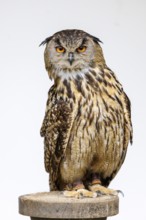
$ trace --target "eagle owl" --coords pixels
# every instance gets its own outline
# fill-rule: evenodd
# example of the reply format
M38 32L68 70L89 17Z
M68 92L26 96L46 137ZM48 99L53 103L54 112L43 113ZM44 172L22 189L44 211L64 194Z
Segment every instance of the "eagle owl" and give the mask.
M122 86L112 71L106 64L100 44L102 42L97 38L81 30L63 30L44 40L40 45L46 45L44 56L46 69L50 78L54 80L54 85L49 89L45 115L41 129L41 136L44 137L44 156L45 170L49 173L50 191L55 190L64 191L64 196L70 196L79 198L81 196L94 197L100 194L116 194L118 191L107 188L112 179L114 178L124 161L126 155L128 143L132 141L132 128L131 121L130 102L124 91Z

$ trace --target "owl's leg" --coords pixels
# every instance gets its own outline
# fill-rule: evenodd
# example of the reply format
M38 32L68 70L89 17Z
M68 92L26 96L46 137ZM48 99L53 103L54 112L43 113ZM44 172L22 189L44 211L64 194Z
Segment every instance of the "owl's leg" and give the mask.
M104 195L118 195L119 191L120 192L122 191L110 189L106 187L102 186L102 184L100 180L100 179L97 174L92 174L91 182L90 183L88 187L90 191L91 190L92 192L96 192L97 194L97 196Z
M86 190L84 186L82 181L77 181L73 183L72 186L72 188L69 192L68 184L67 187L64 189L68 189L63 192L63 193L65 197L69 197L80 198L86 197L93 198L97 197L97 193L96 192L92 192L88 190Z

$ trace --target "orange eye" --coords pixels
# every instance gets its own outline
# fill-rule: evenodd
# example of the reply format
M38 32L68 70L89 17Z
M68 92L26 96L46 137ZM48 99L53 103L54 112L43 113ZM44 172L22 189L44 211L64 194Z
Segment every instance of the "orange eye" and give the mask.
M59 53L64 53L65 52L65 48L64 48L60 46L58 47L56 47L56 51Z
M86 51L86 46L79 46L81 47L77 48L77 52L80 53L82 53Z

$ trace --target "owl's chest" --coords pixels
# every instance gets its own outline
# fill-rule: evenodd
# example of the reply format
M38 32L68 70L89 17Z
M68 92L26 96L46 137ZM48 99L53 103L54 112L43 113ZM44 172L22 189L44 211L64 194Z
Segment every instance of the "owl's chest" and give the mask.
M114 79L111 84L109 83L105 83L104 79L96 81L96 78L91 77L87 77L81 78L78 77L73 80L64 80L62 86L61 91L63 91L63 98L69 103L71 108L72 108L74 121L74 126L77 131L88 134L89 132L95 135L98 132L104 128L102 127L116 127L119 122L123 124L123 113L121 97L119 96L122 94L119 94Z
M73 130L74 130L77 137L82 138L88 137L89 142L90 140L92 143L95 137L100 141L99 139L103 140L104 139L108 139L108 136L113 136L118 133L119 129L121 133L123 129L124 119L123 110L121 104L120 105L116 98L117 96L118 98L118 94L115 89L115 91L108 90L98 90L98 89L83 85L80 91L74 90L75 98L73 102L74 116Z
M115 119L117 116L117 115L122 113L122 109L120 105L114 97L109 94L109 96L103 91L98 92L100 91L89 90L85 89L87 90L82 90L81 93L75 93L75 101L73 101L73 105L76 110L76 118L81 118L82 120L86 120L86 123L90 126L93 124L105 121L108 121L110 117L111 119L111 121Z
M72 84L68 85L68 90L66 90L66 96L65 100L69 103L72 110L72 119L73 119L69 136L68 144L66 153L66 157L70 164L71 163L71 167L75 161L82 161L83 157L90 164L95 157L98 158L98 162L100 159L100 155L102 155L101 162L104 156L106 151L106 159L108 161L111 154L107 152L106 149L110 149L109 146L113 146L115 142L117 145L121 142L120 137L122 138L123 132L123 125L124 121L123 116L122 109L115 97L113 91L105 91L89 85L84 83L82 87L73 86L69 87Z

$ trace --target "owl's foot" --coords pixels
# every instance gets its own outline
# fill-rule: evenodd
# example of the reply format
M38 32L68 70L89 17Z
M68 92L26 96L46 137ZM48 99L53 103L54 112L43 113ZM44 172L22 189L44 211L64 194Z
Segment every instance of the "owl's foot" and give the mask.
M68 191L64 191L63 193L65 197L69 197L78 198L78 199L86 197L90 198L94 198L97 197L97 193L95 192L90 191L85 189L77 189L79 190Z
M88 185L88 189L92 191L92 192L96 192L97 194L97 196L108 195L118 195L118 193L121 193L123 195L122 191L118 190L109 189L109 188L102 186L102 181L101 183L100 176L96 173L92 173L90 177L90 184Z
M115 190L107 188L99 184L95 184L90 186L89 185L89 190L93 191L91 192L96 192L97 194L97 196L106 195L118 195L119 192L123 193L119 190Z
M79 181L75 181L72 185L72 189L67 186L71 186L69 185L70 184L66 185L65 190L63 193L65 197L71 197L78 198L82 198L86 197L93 198L97 197L97 193L96 192L92 192L88 190L86 190L82 181L78 180Z

